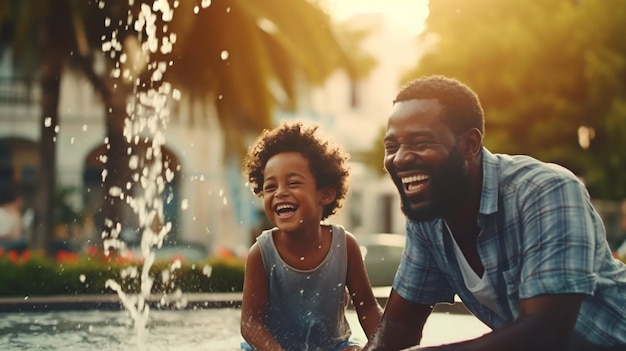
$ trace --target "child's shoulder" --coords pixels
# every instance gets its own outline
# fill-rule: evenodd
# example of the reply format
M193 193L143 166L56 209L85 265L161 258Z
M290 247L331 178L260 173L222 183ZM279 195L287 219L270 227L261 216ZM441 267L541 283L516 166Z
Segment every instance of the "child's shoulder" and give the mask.
M327 226L331 228L333 232L344 233L349 233L348 231L343 225L339 224L327 224Z
M278 228L276 227L274 227L269 229L265 229L255 238L256 242L258 242L260 240L267 240L267 237L271 236L273 232L277 230Z
M277 228L273 228L271 229L263 230L255 239L249 249L249 253L256 250L260 250L260 247L263 246L267 245L267 243L271 238L272 232Z
M347 236L355 237L354 236L354 234L353 234L342 225L340 224L330 224L327 226L331 227L333 232L335 233L339 233L344 234Z

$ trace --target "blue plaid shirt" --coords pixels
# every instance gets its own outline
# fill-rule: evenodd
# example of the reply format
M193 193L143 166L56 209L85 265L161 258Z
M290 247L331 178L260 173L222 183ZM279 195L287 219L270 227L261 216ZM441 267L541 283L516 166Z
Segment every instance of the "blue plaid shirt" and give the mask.
M483 148L483 187L478 218L480 230L477 246L487 280L496 293L498 314L481 304L467 289L457 262L450 236L446 234L442 219L418 223L407 220L407 240L403 258L393 285L394 290L405 299L422 304L451 303L456 293L469 310L491 328L498 328L520 317L519 300L545 294L564 294L575 293L587 295L582 304L575 329L579 335L598 345L626 345L626 265L612 257L601 218L592 206L586 188L572 173L560 166L543 163L526 156L495 155Z

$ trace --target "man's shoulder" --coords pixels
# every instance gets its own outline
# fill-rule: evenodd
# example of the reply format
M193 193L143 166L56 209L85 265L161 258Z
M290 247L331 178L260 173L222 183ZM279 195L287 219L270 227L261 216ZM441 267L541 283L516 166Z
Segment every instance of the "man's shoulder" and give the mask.
M492 157L486 157L485 168L492 167L494 168L500 182L511 183L515 184L527 181L531 183L544 184L551 182L574 181L579 183L579 178L569 169L559 164L542 161L528 155L492 154Z
M491 213L496 210L501 199L506 199L509 204L519 203L525 199L536 199L543 194L557 193L582 194L587 193L584 184L575 174L564 167L556 164L542 161L527 155L493 154L485 150L483 157L483 190L481 202L481 213ZM566 198L567 196L555 196L555 198Z

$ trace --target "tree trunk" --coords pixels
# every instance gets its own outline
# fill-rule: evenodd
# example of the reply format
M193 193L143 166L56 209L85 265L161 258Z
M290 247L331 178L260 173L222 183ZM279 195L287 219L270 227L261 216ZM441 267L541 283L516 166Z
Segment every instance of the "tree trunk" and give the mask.
M54 222L53 214L54 208L54 195L56 184L56 171L57 157L56 140L57 128L59 124L58 110L60 91L60 81L63 63L63 54L56 43L58 32L58 26L55 22L59 17L55 15L54 6L50 6L52 11L46 21L42 35L43 55L41 70L41 109L39 153L40 159L40 166L38 174L38 183L36 207L36 224L33 237L31 239L31 247L35 249L43 249L48 255L53 254Z
M128 151L131 146L124 134L124 129L127 117L126 104L126 99L132 92L127 90L123 84L119 84L116 89L110 89L111 93L105 103L106 113L106 130L108 142L106 146L107 153L106 162L104 166L106 173L104 180L104 186L105 192L102 209L104 218L102 239L118 239L121 229L130 229L135 230L132 225L132 220L129 216L132 210L125 200L125 195L129 192L126 185L131 181L129 165L130 156ZM124 197L122 198L117 190L121 191ZM107 80L108 84L113 84L111 80Z

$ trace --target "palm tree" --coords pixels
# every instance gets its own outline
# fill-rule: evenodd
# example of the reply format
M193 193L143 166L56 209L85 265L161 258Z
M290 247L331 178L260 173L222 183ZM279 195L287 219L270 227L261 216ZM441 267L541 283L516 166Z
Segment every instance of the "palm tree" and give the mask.
M64 65L76 46L73 33L71 4L67 0L21 1L1 0L0 5L0 23L3 29L3 40L11 41L19 75L29 79L38 78L42 90L41 101L40 138L39 147L40 165L36 203L37 222L35 235L31 239L31 247L44 249L48 252L52 251L52 243L51 236L53 224L54 194L56 183L56 163L57 157L55 141L56 135L56 128L59 124L58 109L61 77Z
M204 9L189 1L182 1L172 20L158 19L158 28L168 28L168 32L157 32L160 40L174 32L178 38L172 53L152 53L151 62L173 61L174 65L167 70L167 80L198 99L212 99L217 108L219 120L229 145L238 145L234 149L240 151L246 147L243 135L252 135L272 125L273 109L278 106L288 109L296 107L298 80L304 80L312 84L319 83L335 69L343 69L353 76L358 73L342 48L327 15L315 4L305 0L256 0L214 0ZM64 62L71 62L82 70L102 97L106 111L106 128L109 144L105 189L122 188L129 177L127 149L130 145L124 134L124 124L129 116L126 108L128 99L143 88L153 88L160 83L152 80L150 66L143 70L131 84L124 84L123 80L111 78L120 63L120 55L102 55L102 41L117 40L127 53L132 43L140 43L145 32L138 33L127 21L129 17L137 19L142 6L156 3L151 0L136 1L132 6L124 2L109 2L70 0L0 0L0 8L14 6L13 10L0 12L0 18L15 18L16 33L38 29L47 37L40 49L41 64L39 68L42 84L42 159L40 209L39 242L45 243L51 230L52 193L55 183L54 173L56 158L52 128L47 128L48 121L57 126L59 82ZM104 203L103 214L115 224L123 217L125 203L116 197L108 197ZM98 56L106 58L106 68L102 74L95 71L94 58ZM16 36L15 45L31 42L24 36ZM17 49L17 55L30 52Z

